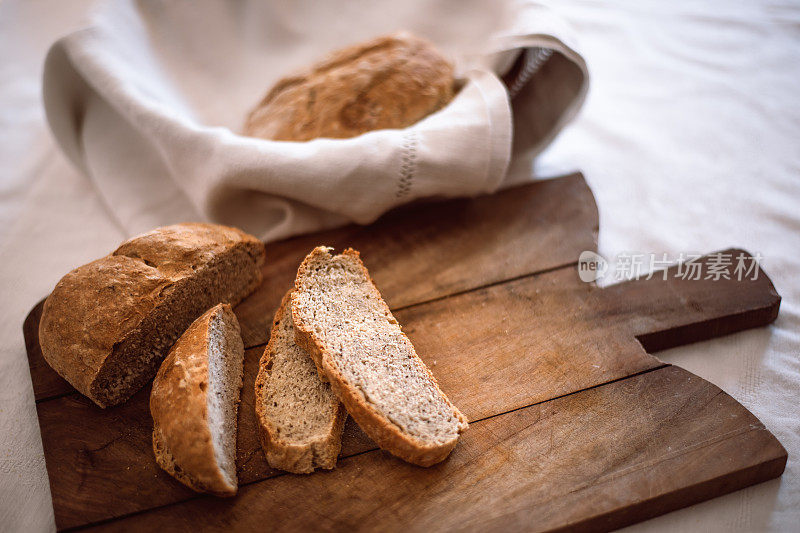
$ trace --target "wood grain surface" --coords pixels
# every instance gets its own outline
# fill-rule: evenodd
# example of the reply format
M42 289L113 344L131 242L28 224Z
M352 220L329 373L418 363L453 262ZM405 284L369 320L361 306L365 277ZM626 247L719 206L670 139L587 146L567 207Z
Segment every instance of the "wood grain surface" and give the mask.
M684 505L687 498L698 501L746 486L755 475L767 478L779 475L785 464L786 452L758 420L720 389L680 368L671 366L473 423L447 461L429 469L420 469L377 450L341 460L336 470L309 476L286 475L242 488L235 505L207 497L106 524L102 529L117 531L152 530L166 526L175 530L191 529L199 523L210 529L240 528L253 531L266 521L285 531L342 530L420 531L509 530L540 531L579 526L595 529L619 527ZM737 470L730 470L730 458L737 457Z
M787 453L760 422L724 392L682 369L666 365L648 352L767 324L776 318L781 299L762 270L756 280L684 280L668 274L603 288L579 281L575 264L582 250L595 250L597 213L592 196L580 175L528 185L485 198L419 205L386 216L370 227L349 227L269 245L264 285L237 308L247 346L237 448L241 494L232 500L218 500L191 492L158 468L152 456L149 386L118 408L101 410L56 376L41 358L36 335L40 305L31 312L24 327L58 528L94 526L115 529L186 529L201 522L207 529L256 528L267 521L278 530L308 529L443 530L482 527L495 530L606 529L631 523L781 475ZM356 247L406 332L451 399L472 421L449 460L428 470L407 465L378 450L351 420L347 423L338 469L306 476L287 475L268 467L258 442L255 427L253 382L271 318L302 257L316 244Z

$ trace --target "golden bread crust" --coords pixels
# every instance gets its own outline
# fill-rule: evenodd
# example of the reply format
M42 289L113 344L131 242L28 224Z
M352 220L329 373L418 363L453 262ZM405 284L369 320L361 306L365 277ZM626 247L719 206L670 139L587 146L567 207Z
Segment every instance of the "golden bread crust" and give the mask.
M350 138L376 129L398 129L407 127L445 106L453 98L454 84L453 67L430 42L404 32L381 37L337 51L305 71L278 81L248 117L244 129L245 135L272 140L305 141L317 138Z

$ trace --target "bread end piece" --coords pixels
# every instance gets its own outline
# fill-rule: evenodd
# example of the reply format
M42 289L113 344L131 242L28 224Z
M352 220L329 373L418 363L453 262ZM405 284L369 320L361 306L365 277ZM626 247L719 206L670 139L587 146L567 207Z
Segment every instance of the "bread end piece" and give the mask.
M175 344L159 370L153 384L150 400L150 408L154 423L153 448L156 460L160 467L179 481L193 490L224 497L233 496L237 493L236 458L236 434L237 414L242 384L244 350L238 322L229 305L219 304L206 312L193 323Z
M333 390L365 433L383 449L408 462L421 466L428 467L444 460L454 448L461 433L468 428L468 420L450 401L441 390L434 376L418 356L378 291L368 271L361 261L359 252L350 248L337 256L332 256L333 248L319 246L306 256L298 271L292 298L292 310L295 327L296 343L309 353L328 378ZM451 415L449 437L441 439L424 439L403 427L386 412L386 406L369 398L369 394L349 376L345 375L341 362L321 333L322 325L313 323L313 310L308 314L309 301L303 293L310 279L333 262L339 262L356 271L359 282L364 281L365 294L379 312L378 318L385 319L389 327L395 326L397 331L391 332L410 358L414 360L414 369L420 374L419 378L427 387L426 391L433 393L440 404ZM376 354L363 354L368 358Z

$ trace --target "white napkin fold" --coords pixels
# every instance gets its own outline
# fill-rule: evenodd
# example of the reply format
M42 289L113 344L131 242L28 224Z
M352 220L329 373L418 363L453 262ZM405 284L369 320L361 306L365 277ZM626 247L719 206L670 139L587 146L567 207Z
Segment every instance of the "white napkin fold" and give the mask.
M530 162L578 111L589 85L586 67L562 22L536 3L519 1L503 3L453 0L416 2L294 2L282 5L259 2L170 2L115 0L102 3L87 27L56 42L48 53L44 75L45 108L52 131L67 156L90 177L120 225L132 234L165 224L189 220L206 220L238 226L269 241L351 222L368 223L391 208L421 198L480 195L530 178ZM332 50L397 29L407 29L436 43L453 61L463 86L450 105L403 130L378 130L350 139L320 139L302 143L265 141L239 135L246 115L275 81Z

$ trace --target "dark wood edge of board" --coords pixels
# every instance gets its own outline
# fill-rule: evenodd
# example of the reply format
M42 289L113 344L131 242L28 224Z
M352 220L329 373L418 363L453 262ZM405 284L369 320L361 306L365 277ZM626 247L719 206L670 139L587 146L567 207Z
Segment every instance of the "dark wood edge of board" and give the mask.
M567 528L553 530L557 531L581 531L614 530L622 528L719 497L778 478L783 474L789 456L784 449L783 455L761 464L736 472L727 474L659 497L649 501L645 501L632 505L624 512L611 514L594 518L581 523L572 524ZM771 432L762 426L761 431L765 431L780 444ZM686 501L692 502L687 506Z

